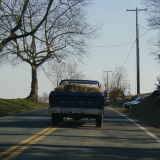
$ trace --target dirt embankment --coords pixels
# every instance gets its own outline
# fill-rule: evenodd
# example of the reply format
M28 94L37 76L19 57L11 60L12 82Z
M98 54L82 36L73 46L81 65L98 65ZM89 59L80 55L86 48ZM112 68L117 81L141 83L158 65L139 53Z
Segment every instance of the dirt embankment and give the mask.
M133 116L139 119L144 121L148 124L152 126L160 128L160 90L157 90L155 91L146 99L137 105L135 106L131 109Z

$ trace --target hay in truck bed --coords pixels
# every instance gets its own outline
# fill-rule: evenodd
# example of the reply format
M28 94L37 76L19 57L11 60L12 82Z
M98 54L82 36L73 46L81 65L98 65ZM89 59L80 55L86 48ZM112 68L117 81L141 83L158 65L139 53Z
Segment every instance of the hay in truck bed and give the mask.
M49 102L50 106L49 105L48 110L51 114L51 121L53 126L58 125L59 122L63 121L64 117L68 117L73 119L73 120L77 121L83 118L89 118L87 119L95 118L97 127L101 127L103 124L104 104L104 95L100 87L100 85L98 81L88 80L73 80L69 79L67 80L62 80L59 85L55 90L50 92L49 98Z

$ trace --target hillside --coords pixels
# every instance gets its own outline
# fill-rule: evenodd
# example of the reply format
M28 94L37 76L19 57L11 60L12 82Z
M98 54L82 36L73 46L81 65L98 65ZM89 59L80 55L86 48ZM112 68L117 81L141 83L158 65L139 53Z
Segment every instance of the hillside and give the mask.
M131 114L135 117L143 121L152 126L160 128L160 90L156 90L158 91L155 91L146 99L137 105L132 108L131 110Z
M38 108L41 108L47 106L49 105L47 103L43 103L35 102L25 99L4 99L0 98L0 117L9 116L7 115L15 114L19 113L24 112Z

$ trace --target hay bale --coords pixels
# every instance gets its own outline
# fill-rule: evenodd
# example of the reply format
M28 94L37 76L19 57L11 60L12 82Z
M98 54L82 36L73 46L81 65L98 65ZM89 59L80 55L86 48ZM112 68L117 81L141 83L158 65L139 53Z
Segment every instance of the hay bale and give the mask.
M102 92L102 90L100 88L96 87L92 87L85 85L78 84L74 84L64 83L64 84L59 86L54 89L55 91L68 92Z

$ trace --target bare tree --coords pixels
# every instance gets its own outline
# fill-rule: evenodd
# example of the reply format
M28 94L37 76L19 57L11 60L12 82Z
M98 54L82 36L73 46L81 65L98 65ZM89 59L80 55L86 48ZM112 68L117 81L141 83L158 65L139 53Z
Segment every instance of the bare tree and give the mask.
M61 80L64 79L84 79L85 77L85 75L80 71L78 71L78 67L77 64L61 63L57 63L50 65L51 66L49 70L49 74L52 78L55 85L58 85Z
M47 103L49 100L49 95L45 92L43 92L41 96L38 96L38 100L41 102L43 102Z
M60 61L67 57L77 58L80 60L87 52L87 40L93 37L98 28L92 28L87 22L85 16L84 8L86 7L90 0L83 1L85 0L67 1L69 0L55 0L50 9L44 23L41 26L35 33L29 36L20 39L16 39L10 42L10 45L7 45L1 55L1 62L6 62L5 60L9 61L13 64L17 64L21 62L28 63L31 67L32 71L31 92L27 98L37 101L38 97L38 87L37 68L47 61ZM28 33L28 30L33 30L37 25L42 18L44 14L43 8L47 8L45 7L48 6L48 2L44 1L31 0L27 3L29 7L26 10L25 14L22 15L23 26L21 27L20 31L22 35ZM21 9L21 1L18 1L19 3L13 5L9 4L13 10L17 9ZM13 26L12 25L8 19L9 26ZM12 19L15 20L14 16L13 14ZM26 20L26 16L28 19Z
M78 67L77 64L66 64L65 74L65 78L68 79L84 79L85 77L85 75L80 71L78 71Z
M43 10L43 16L41 16L41 18L37 20L37 22L33 28L26 28L25 32L21 32L26 24L27 23L29 23L29 19L27 15L27 11L30 7L33 4L28 0L23 0L25 1L17 0L1 0L0 3L0 23L1 27L0 34L0 51L1 53L3 49L10 41L15 40L19 38L25 37L33 34L38 30L45 20L46 19L49 12L51 6L53 2L53 0L49 0L45 8L40 8L39 9ZM37 1L37 5L39 2L40 1Z
M127 80L128 74L125 69L121 67L117 67L113 72L112 77L110 81L110 89L111 87L110 91L111 90L114 88L120 89L124 91L125 91L126 87L127 89L129 84L128 83L128 78Z
M127 77L128 77L128 73L126 71L123 67L116 67L112 72L112 76L109 77L107 74L103 74L102 79L102 80L104 84L104 89L106 90L108 85L108 90L110 101L111 103L117 99L115 98L124 98L125 94L125 93L128 89L127 95L130 91L130 85L129 85Z
M149 15L148 22L149 27L153 30L158 30L159 33L157 37L154 38L154 40L150 40L151 44L156 47L155 48L155 49L151 51L151 54L154 55L156 60L160 63L160 1L158 0L142 0L142 1L147 8L147 11Z
M156 89L159 90L160 90L160 76L158 77L157 78L158 84L154 84L156 85Z

